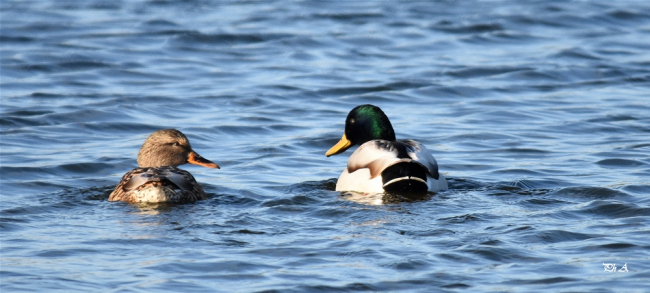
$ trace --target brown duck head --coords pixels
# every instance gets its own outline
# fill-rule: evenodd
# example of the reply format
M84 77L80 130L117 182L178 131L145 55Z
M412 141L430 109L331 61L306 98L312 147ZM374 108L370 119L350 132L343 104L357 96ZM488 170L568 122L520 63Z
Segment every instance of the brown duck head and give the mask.
M146 139L139 152L137 161L140 168L146 167L177 166L188 163L202 166L210 168L221 168L211 161L204 158L192 150L191 146L186 136L178 130L172 129L165 129L154 132Z

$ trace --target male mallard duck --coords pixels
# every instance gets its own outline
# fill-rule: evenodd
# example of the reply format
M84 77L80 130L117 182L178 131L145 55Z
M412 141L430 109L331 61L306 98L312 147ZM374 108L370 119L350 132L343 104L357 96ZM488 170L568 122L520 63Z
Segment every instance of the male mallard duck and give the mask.
M396 192L424 193L428 191L435 191L446 190L448 186L445 177L439 173L437 162L425 146L413 140L396 140L393 128L388 118L380 108L372 105L360 105L351 110L346 119L345 131L340 141L326 152L326 156L340 154L355 144L361 146L350 156L346 168L339 177L336 187L336 191L353 191L369 193Z
M139 167L125 174L109 197L109 201L123 201L133 203L160 203L164 202L175 203L184 203L207 199L205 192L188 171L176 168L180 165L189 163L211 168L219 168L218 165L202 157L193 151L188 140L184 134L174 129L167 129L154 132L146 139L139 152L137 162Z

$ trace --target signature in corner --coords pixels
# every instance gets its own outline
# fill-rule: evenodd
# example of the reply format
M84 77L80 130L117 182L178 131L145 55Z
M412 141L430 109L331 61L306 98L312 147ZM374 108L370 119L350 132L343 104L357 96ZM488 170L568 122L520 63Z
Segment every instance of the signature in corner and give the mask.
M604 267L604 272L616 272L617 270L616 264L612 263L603 263ZM628 272L627 265L627 263L623 264L625 265L617 272Z

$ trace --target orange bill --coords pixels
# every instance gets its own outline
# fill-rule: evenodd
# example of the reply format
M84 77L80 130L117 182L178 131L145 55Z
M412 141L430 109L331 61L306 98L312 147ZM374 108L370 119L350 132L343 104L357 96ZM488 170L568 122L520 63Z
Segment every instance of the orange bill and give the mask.
M211 161L204 158L192 150L189 154L188 159L188 163L203 166L209 168L216 168L220 169L220 167L215 163Z
M334 155L339 154L343 152L352 146L352 144L347 138L345 134L344 134L339 142L328 150L325 155L328 157Z

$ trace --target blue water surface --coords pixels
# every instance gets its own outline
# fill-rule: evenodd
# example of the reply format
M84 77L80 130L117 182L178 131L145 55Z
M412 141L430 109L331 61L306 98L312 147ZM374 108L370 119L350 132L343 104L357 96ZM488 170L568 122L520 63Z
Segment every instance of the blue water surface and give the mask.
M183 1L29 1L3 0L0 4L0 152L0 289L4 292L32 291L131 292L180 291L235 292L336 292L359 291L412 292L647 292L650 282L650 2L644 1ZM341 137L348 110L367 102L381 107L390 118L398 138L418 139L433 152L451 188L420 201L401 201L390 195L356 195L333 191L337 179L352 151L328 158L323 155ZM107 202L108 196L124 173L135 167L139 146L152 131L173 127L185 132L197 152L222 166L219 170L184 165L204 187L210 199L193 204L152 206ZM616 270L609 272L604 264L616 264Z

